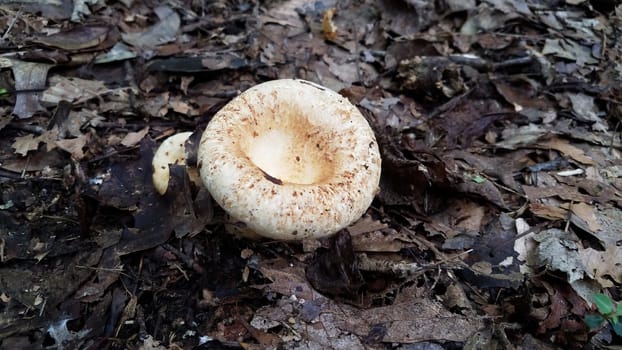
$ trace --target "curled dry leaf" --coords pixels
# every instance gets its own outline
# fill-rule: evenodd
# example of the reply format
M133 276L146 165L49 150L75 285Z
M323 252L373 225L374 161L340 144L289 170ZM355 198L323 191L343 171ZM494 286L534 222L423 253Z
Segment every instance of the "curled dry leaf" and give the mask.
M335 40L337 36L337 28L333 21L333 18L336 13L336 8L329 8L323 12L322 17L322 31L326 40Z

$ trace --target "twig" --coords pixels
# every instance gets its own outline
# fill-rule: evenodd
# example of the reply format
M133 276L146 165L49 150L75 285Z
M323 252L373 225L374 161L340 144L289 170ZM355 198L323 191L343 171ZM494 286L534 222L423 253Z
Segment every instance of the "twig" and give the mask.
M21 124L19 123L11 122L6 126L13 129L25 131L39 135L43 134L46 130L43 127L36 125Z
M0 177L12 179L17 180L17 179L21 179L21 176L17 173L9 171L2 169L0 169Z
M521 238L532 233L540 232L541 231L545 228L552 224L550 223L552 222L544 222L532 227L526 231L519 234L514 237L512 237L503 241L494 247L496 248L500 248L508 244L508 243L512 243Z
M130 123L108 122L99 122L94 126L96 129L105 128L117 128L123 130L131 130L133 131L140 130L147 126L152 127L175 127L179 126L180 122L174 122L142 122Z
M441 261L430 264L421 265L416 263L412 263L403 261L394 261L375 259L369 258L366 253L357 254L357 267L362 270L367 271L390 273L400 277L412 276L422 271L434 269L442 267L441 265L445 264L462 256L470 253L473 250L471 249L449 257L444 257Z
M237 96L242 93L241 92L240 90L229 90L225 91L218 91L212 92L206 91L208 92L203 92L200 94L207 97L224 98L232 98Z
M566 217L566 221L564 229L564 232L568 232L571 221L572 216L572 212L574 203L574 200L570 201L570 202Z
M20 7L18 11L15 15L16 16L12 16L7 29L5 32L2 37L2 40L6 40L10 32L14 26L18 18L22 13L22 8Z
M472 93L476 89L473 87L463 93L459 95L455 96L447 102L440 106L434 109L427 117L424 121L424 124L428 122L432 119L441 114L449 111L456 107L460 101Z
M527 65L533 63L533 57L531 54L527 54L526 56L509 59L501 62L492 62L483 58L477 56L471 55L449 55L449 60L456 64L467 65L481 71L495 71L504 68Z
M204 273L204 270L201 265L196 262L193 258L182 252L178 249L169 244L165 244L161 247L171 252L178 258L182 260L185 265L191 268L196 272L200 274ZM183 273L185 278L188 279L186 273L182 270L180 266L176 266Z
M192 23L186 25L181 27L181 32L185 33L193 31L199 29L204 31L221 27L233 22L250 17L246 14L241 15L234 15L230 17L226 20L219 19L215 19L203 17L199 21Z

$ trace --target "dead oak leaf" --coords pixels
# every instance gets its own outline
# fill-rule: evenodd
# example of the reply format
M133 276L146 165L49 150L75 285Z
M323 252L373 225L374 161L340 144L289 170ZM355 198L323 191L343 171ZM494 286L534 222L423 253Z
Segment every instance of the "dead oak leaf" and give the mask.
M97 96L100 96L110 91L105 85L104 82L99 81L87 80L74 77L70 78L55 76L49 79L50 86L47 90L43 92L41 99L42 102L55 105L64 100L77 104L81 103Z
M15 150L15 153L25 157L29 151L33 151L38 149L40 143L45 143L47 147L47 151L51 151L56 147L55 143L58 137L58 128L53 128L53 129L45 131L41 135L35 136L32 134L16 137L14 142L11 147Z
M332 325L337 329L355 334L361 337L368 337L376 328L383 328L377 339L383 342L412 343L424 340L439 340L464 341L472 334L483 326L482 318L464 316L450 312L442 304L426 298L420 299L413 296L408 302L361 310L350 306L344 307L340 305L329 304L324 310L326 317L322 317L321 321L325 326Z
M39 137L40 142L42 142L46 145L46 149L48 152L56 148L56 141L58 140L59 136L59 130L57 126L56 126L50 130L45 131L44 133L39 136Z
M602 230L602 227L597 217L593 206L585 203L577 203L572 205L571 209L572 213L584 221L592 232L596 232Z
M147 134L149 130L149 127L146 127L141 130L136 132L131 132L126 135L120 142L123 146L130 147L134 146L141 142L142 140Z
M530 212L536 216L549 220L564 220L567 216L567 210L556 206L552 206L539 203L535 202L529 204L529 208Z
M583 150L575 146L571 145L568 141L558 138L554 138L547 141L537 143L536 147L547 149L552 149L558 151L563 154L569 157L582 164L589 165L594 165L595 163L593 159L586 155Z
M123 41L135 47L147 50L156 48L156 47L170 42L175 41L181 23L181 19L178 13L173 9L167 6L159 6L154 9L155 14L158 16L159 21L144 32L126 33L121 34Z
M593 274L602 287L607 288L614 286L611 279L618 283L622 283L622 248L614 245L609 245L605 251L598 251L592 248L583 249L579 251L579 254L583 263L586 267L585 269Z
M83 150L87 143L89 139L88 133L83 135L76 138L60 140L56 141L56 145L61 149L71 154L72 159L81 160L84 156L84 152Z
M580 280L586 276L591 278L590 270L586 269L579 254L580 248L577 237L570 233L558 229L552 228L541 232L533 236L534 240L539 243L535 253L537 258L537 265L542 266L546 266L551 270L565 272L569 283Z
M31 134L19 137L16 137L14 142L11 147L16 151L14 152L20 155L26 156L28 152L33 150L37 150L40 142L39 138Z
M7 109L2 109L2 110L0 113L3 116L0 116L0 130L1 130L5 127L12 121L13 117L9 115L8 114L6 110Z
M580 193L578 188L564 185L559 185L543 187L523 185L522 188L528 199L533 202L539 199L551 197L559 197L566 200L577 202L591 202L595 200L594 197Z
M149 115L160 117L165 116L168 111L168 108L170 96L170 92L166 92L153 96L152 96L143 103L142 107L143 111Z
M177 96L170 99L169 105L172 110L178 113L190 116L198 115L198 110L195 108L189 103L185 101L181 100L181 97Z
M557 292L551 295L551 303L549 311L547 318L540 322L538 329L538 333L541 334L548 330L553 329L559 327L561 320L568 315L568 306L566 302L563 297Z
M61 31L57 33L49 35L37 35L31 40L34 42L49 47L62 49L66 51L78 51L94 47L103 43L111 29L111 27L103 25L80 25Z

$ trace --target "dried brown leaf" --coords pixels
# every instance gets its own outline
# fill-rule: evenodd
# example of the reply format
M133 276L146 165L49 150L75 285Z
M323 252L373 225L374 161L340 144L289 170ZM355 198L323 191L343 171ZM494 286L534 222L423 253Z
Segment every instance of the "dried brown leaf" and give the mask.
M585 155L584 151L577 147L570 144L569 141L558 138L554 138L543 142L539 142L534 146L541 148L548 149L552 149L556 150L580 163L588 165L593 165L595 164L594 160L589 157Z
M15 80L15 90L31 90L42 89L46 86L47 74L52 65L43 63L12 60L12 68ZM20 93L16 95L16 100L13 112L18 118L23 119L32 117L36 112L45 110L41 105L39 101L40 93L36 92L30 93Z
M336 8L329 8L323 12L322 17L322 31L325 39L332 41L336 39L337 35L337 28L333 21L333 18L336 13Z
M599 222L597 217L593 206L586 203L576 203L571 206L572 213L582 219L588 226L591 231L594 232L601 231L602 227Z
M111 28L110 26L98 25L83 25L81 26L76 26L66 30L47 36L36 36L32 41L36 43L51 47L59 48L68 51L77 51L93 47L98 45L105 41Z
M147 134L149 130L149 127L146 127L136 132L131 132L126 135L120 142L123 146L127 147L131 147L134 146L142 141L142 140Z
M89 133L83 135L76 138L69 139L65 139L56 141L56 145L61 149L71 154L72 159L76 160L80 160L84 158L84 149L87 143L90 139Z
M564 220L567 216L567 210L559 207L541 204L539 203L529 203L529 210L536 216L550 220Z
M603 288L614 287L612 280L619 284L622 283L622 248L614 245L609 245L605 251L598 251L592 248L583 249L579 253L581 259L585 265L586 270L593 274L593 275Z
M161 6L154 9L154 10L160 21L143 32L131 33L123 33L121 36L125 42L137 48L146 49L154 49L158 46L171 42L175 40L180 29L181 19L175 10L167 6Z
M30 151L37 150L39 145L41 141L40 141L39 137L35 137L32 133L21 137L16 137L14 142L11 147L14 149L17 154L24 156Z
M55 105L64 100L65 101L75 103L81 103L87 100L103 94L110 91L103 82L94 80L87 80L75 77L69 78L56 75L50 78L50 86L47 90L43 92L41 99L42 102Z

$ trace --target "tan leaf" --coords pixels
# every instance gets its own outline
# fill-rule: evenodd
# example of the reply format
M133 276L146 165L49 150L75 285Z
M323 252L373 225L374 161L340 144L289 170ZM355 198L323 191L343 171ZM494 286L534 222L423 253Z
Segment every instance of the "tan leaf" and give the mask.
M41 44L46 46L60 48L67 51L74 51L81 50L99 45L105 40L112 27L101 25L79 25L51 35L40 35L33 38L33 42Z
M609 245L605 251L600 251L590 248L584 249L579 252L580 256L587 271L593 274L602 287L606 288L614 286L611 279L618 283L622 283L622 248L614 245Z
M544 142L540 142L535 146L547 149L552 149L556 150L582 164L591 165L595 164L594 160L589 157L585 155L584 151L577 147L572 145L567 141L559 138L555 138Z
M103 94L110 91L102 81L87 80L74 77L70 78L55 76L50 79L50 87L42 93L41 102L52 104L57 104L61 101L64 100L69 102L80 103L92 98Z
M38 137L39 141L45 143L47 152L48 151L50 151L56 148L56 142L58 139L59 135L59 131L57 126L56 126L50 130L45 131L43 134Z
M12 121L13 117L9 115L6 109L2 109L0 113L0 130L1 130Z
M576 203L571 206L572 213L580 218L585 221L592 232L600 231L602 227L599 222L593 207L591 205L584 203Z
M45 87L48 71L53 65L35 62L26 62L14 60L12 68L15 79L15 89L19 90L40 89ZM31 93L22 93L16 95L16 100L13 112L18 118L23 119L32 117L35 112L45 110L39 101L40 93L35 92Z
M529 203L529 210L536 216L550 220L558 220L566 218L567 212L565 209L555 206L550 206L538 203Z
M29 134L21 137L16 137L14 142L11 147L14 149L17 154L24 156L30 151L39 149L38 148L40 141L39 137L33 136L35 135Z
M336 12L336 8L329 8L323 12L322 17L322 29L324 36L325 40L335 40L337 36L337 28L333 21L333 18Z
M15 141L12 146L13 149L15 149L15 153L25 156L29 151L36 150L41 142L45 143L47 151L51 151L56 147L55 143L58 137L58 130L56 127L51 130L47 130L40 135L35 137L33 134L31 134L19 137L16 137Z
M71 139L58 140L56 143L59 148L71 154L71 157L76 160L81 160L84 156L83 148L84 148L88 140L88 133L77 138Z
M145 137L149 130L149 127L146 127L141 130L137 132L131 132L126 135L121 141L122 146L131 147L137 144Z

